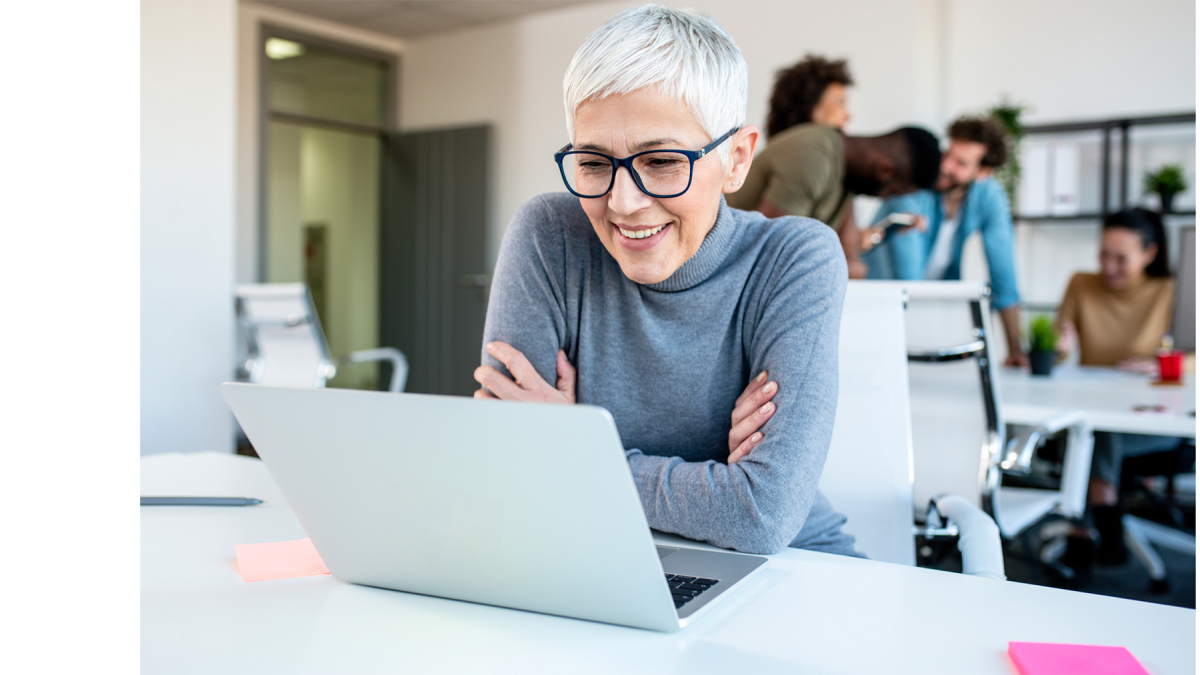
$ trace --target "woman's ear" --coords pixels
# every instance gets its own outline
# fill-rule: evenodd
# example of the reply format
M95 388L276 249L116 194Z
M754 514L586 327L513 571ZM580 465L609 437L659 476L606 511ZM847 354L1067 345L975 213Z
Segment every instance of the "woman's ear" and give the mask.
M732 193L738 191L743 184L753 159L760 132L756 125L747 125L738 131L730 140L730 149L729 166L722 188L723 193Z
M1158 251L1158 245L1152 241L1145 248L1142 255L1142 267L1143 271L1153 262L1157 255Z

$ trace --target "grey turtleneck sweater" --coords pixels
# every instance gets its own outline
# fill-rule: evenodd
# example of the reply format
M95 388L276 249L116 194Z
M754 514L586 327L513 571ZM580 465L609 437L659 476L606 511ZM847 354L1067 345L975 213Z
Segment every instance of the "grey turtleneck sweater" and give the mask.
M483 343L503 340L522 352L550 385L556 382L556 352L562 348L577 371L577 401L607 408L616 422L649 525L660 530L746 552L773 553L790 546L853 555L853 538L840 531L844 520L817 490L832 432L837 398L837 345L847 273L839 242L832 230L814 219L791 217L769 220L758 213L734 210L722 202L716 223L694 256L661 283L642 285L628 279L598 239L577 198L565 193L539 195L516 212L501 246L489 302ZM751 378L765 369L778 384L777 411L764 427L764 441L738 463L726 464L733 404ZM484 351L482 362L507 371Z

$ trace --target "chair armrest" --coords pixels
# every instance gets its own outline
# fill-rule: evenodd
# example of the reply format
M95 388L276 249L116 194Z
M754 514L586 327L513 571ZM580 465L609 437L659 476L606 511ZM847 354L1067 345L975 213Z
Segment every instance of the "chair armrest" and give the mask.
M406 358L400 350L390 347L382 347L382 348L354 351L338 360L347 363L360 363L376 361L389 361L392 365L392 376L389 385L389 391L397 393L403 391L407 378L408 366Z
M1073 432L1090 435L1092 429L1083 413L1075 410L1064 410L1041 420L1035 425L1011 425L1004 456L1000 463L1000 468L1006 472L1018 474L1029 474L1034 453L1045 441L1050 436L1061 431L1074 427Z
M1086 507L1086 496L1091 464L1093 445L1093 427L1082 412L1075 410L1065 410L1045 418L1033 425L1010 425L1010 437L1004 457L999 466L1003 471L1018 474L1029 474L1034 453L1047 437L1064 430L1068 432L1061 482L1061 500L1057 512L1069 518L1082 517Z
M963 360L983 354L986 347L984 340L977 340L969 343L927 351L910 351L907 356L909 362L943 362Z
M959 534L958 548L962 554L963 573L998 580L1006 580L999 528L992 518L965 498L955 495L946 495L934 499L938 511L957 526Z

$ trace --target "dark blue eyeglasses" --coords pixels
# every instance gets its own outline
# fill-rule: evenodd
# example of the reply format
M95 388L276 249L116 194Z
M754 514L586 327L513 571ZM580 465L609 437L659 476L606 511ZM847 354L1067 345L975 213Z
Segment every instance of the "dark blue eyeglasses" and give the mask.
M582 198L596 198L604 196L612 189L618 169L624 167L628 169L635 183L642 192L654 198L671 198L680 196L690 188L694 163L732 136L741 127L735 127L700 150L654 150L638 153L622 159L598 152L571 150L573 144L568 144L554 154L565 184L571 193Z

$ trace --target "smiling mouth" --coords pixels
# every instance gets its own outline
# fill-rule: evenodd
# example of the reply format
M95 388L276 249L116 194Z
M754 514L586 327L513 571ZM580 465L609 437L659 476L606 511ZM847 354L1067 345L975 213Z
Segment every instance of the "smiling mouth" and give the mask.
M665 229L666 225L661 225L652 229L636 230L630 230L617 227L620 233L625 237L631 239L642 239L650 237Z

